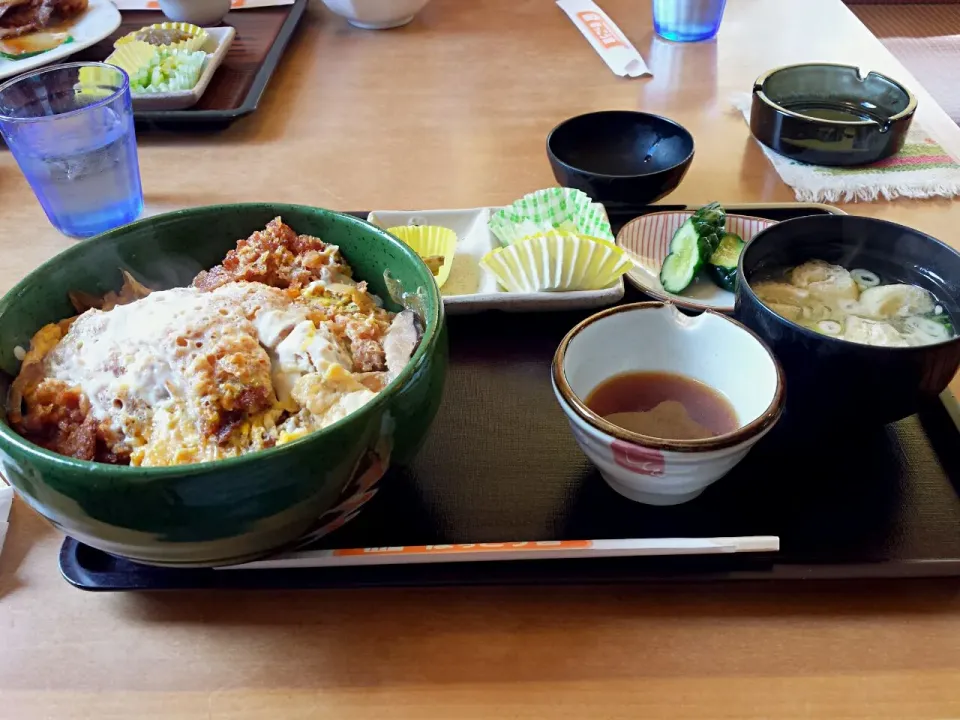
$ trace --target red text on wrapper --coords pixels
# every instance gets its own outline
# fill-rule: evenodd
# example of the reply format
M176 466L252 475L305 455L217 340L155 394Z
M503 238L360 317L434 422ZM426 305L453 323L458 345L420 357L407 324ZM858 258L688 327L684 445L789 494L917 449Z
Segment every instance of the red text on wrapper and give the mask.
M625 47L625 43L620 38L616 32L612 29L603 16L595 12L589 11L577 12L577 16L584 25L605 48L611 48L619 46Z

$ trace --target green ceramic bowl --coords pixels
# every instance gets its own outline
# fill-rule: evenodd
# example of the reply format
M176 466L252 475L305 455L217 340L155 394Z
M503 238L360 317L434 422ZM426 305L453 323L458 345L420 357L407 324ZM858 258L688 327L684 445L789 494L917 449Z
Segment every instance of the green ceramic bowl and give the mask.
M355 271L393 310L382 275L387 268L406 290L425 289L426 328L420 344L409 365L396 380L367 405L332 426L284 446L233 459L169 468L141 468L105 465L62 457L25 441L4 422L0 423L0 470L30 505L69 535L99 549L150 564L212 566L248 560L293 543L305 534L331 529L347 521L370 496L387 465L407 462L420 446L439 406L446 372L447 344L442 301L429 270L411 249L382 230L353 217L305 206L263 203L214 206L190 209L145 219L78 244L36 269L0 300L0 368L12 377L19 369L13 348L28 346L31 335L44 324L75 314L66 296L70 289L102 294L120 287L120 268L126 268L152 288L186 286L198 271L216 265L235 244L279 215L299 233L313 235L338 246Z

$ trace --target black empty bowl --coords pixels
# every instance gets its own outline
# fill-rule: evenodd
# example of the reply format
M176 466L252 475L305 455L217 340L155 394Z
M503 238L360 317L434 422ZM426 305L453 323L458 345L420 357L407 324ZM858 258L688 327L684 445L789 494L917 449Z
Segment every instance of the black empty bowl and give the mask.
M781 155L810 164L832 166L854 166L872 163L895 154L903 145L917 105L915 97L901 84L874 71L862 76L857 67L832 64L804 64L779 68L760 76L754 84L750 123L751 132L759 141Z
M665 196L677 187L691 164L694 153L694 140L687 130L671 120L652 114L630 111L601 111L578 116L565 121L553 129L547 139L547 152L556 179L563 186L579 189L608 206L649 204Z
M739 264L735 317L758 334L769 345L782 364L786 379L786 410L783 422L804 433L825 429L852 431L867 425L892 422L916 413L925 401L936 399L955 375L960 365L960 336L931 345L907 347L877 347L830 337L795 324L764 305L752 290L751 282L777 269L788 269L817 258L849 269L862 268L877 274L883 282L901 282L919 286L932 293L957 328L960 321L960 254L948 246L917 230L873 218L831 215L805 217L781 222L762 231L744 248Z

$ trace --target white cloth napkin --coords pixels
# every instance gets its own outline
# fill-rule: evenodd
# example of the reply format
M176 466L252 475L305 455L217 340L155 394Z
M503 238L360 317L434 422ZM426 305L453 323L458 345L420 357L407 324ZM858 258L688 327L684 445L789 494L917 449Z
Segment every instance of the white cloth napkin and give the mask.
M792 188L798 201L827 203L860 201L891 200L901 197L921 199L937 197L954 197L960 194L960 164L914 120L910 128L903 148L898 154L874 164L850 168L809 165L784 157L761 145L762 150L784 182ZM731 98L731 103L749 124L752 94L744 93Z
M0 554L2 551L4 541L9 525L8 521L13 499L13 489L0 480Z

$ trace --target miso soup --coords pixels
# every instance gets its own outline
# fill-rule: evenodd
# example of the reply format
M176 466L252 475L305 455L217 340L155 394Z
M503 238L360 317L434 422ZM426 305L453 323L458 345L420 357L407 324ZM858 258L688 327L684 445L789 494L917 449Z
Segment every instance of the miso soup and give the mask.
M796 267L768 274L759 281L751 281L751 287L762 303L781 316L804 327L827 336L868 345L887 347L904 347L934 344L954 337L955 331L949 315L930 292L915 285L892 282L866 269L848 269L819 260L812 260Z

